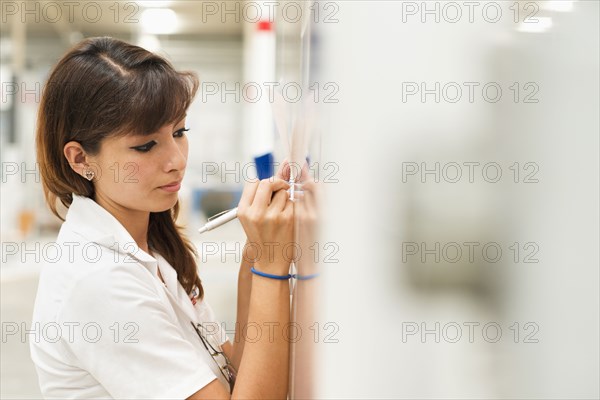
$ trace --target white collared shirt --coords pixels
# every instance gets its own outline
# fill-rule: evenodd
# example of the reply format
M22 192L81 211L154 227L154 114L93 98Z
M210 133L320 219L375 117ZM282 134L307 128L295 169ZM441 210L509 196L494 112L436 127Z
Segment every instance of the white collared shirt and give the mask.
M204 347L190 321L208 324L217 342L222 343L228 338L219 326L208 303L203 299L194 305L177 279L176 270L160 255L155 258L138 248L128 231L107 211L90 198L74 195L65 220L61 228L53 251L48 251L42 268L29 338L31 354L38 374L41 391L45 398L162 398L186 398L217 378L227 385L216 364ZM158 268L165 281L164 285L158 277Z

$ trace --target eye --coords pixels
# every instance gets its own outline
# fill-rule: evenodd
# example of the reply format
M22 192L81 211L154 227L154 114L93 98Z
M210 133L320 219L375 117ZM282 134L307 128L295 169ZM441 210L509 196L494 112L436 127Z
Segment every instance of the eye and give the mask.
M148 152L153 146L157 144L157 142L153 140L145 144L139 146L135 146L131 147L130 148L140 152Z
M180 138L178 137L183 137L185 133L186 132L190 130L189 128L183 128L178 130L172 135L175 137Z

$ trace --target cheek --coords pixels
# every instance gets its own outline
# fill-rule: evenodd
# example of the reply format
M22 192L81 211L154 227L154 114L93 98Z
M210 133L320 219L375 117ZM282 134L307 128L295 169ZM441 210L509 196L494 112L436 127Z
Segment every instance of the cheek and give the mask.
M180 147L182 153L187 161L188 160L189 150L189 145L187 137L184 136L182 139Z
M126 161L113 161L102 165L102 177L97 183L105 192L110 193L116 197L120 197L124 195L129 195L132 191L137 191L152 184L153 178L156 174L154 170L156 167L151 164L145 163L138 160L133 161L130 160Z
M123 178L123 183L128 184L138 184L144 186L148 185L148 184L156 174L156 164L146 162L142 161L130 161L124 165L122 170Z

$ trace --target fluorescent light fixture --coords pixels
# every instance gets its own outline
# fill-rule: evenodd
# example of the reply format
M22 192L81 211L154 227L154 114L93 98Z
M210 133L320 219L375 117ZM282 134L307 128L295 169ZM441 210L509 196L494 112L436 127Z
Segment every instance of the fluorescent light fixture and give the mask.
M179 20L176 13L172 10L167 8L152 8L144 10L141 14L140 19L142 32L156 34L168 34L176 32L179 30Z
M546 2L542 4L542 9L553 11L562 12L567 12L572 11L574 1L572 0L555 0L553 1L546 1Z
M523 22L519 25L517 29L519 32L540 33L545 31L552 27L552 17L535 17L537 20L537 22Z
M173 2L172 0L148 0L146 1L137 1L137 4L142 7L147 8L163 8L171 6Z
M137 45L147 50L152 52L156 52L160 50L161 49L161 45L159 40L156 35L150 34L141 34L137 41Z

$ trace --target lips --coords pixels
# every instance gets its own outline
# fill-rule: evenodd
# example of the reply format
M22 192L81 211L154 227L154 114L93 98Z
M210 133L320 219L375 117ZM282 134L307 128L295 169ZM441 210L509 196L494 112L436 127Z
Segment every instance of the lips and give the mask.
M174 181L160 187L159 188L169 192L175 192L179 190L181 185L181 180L177 181Z
M181 181L181 180L177 181L174 181L165 185L161 186L162 187L168 187L173 186L180 185Z

